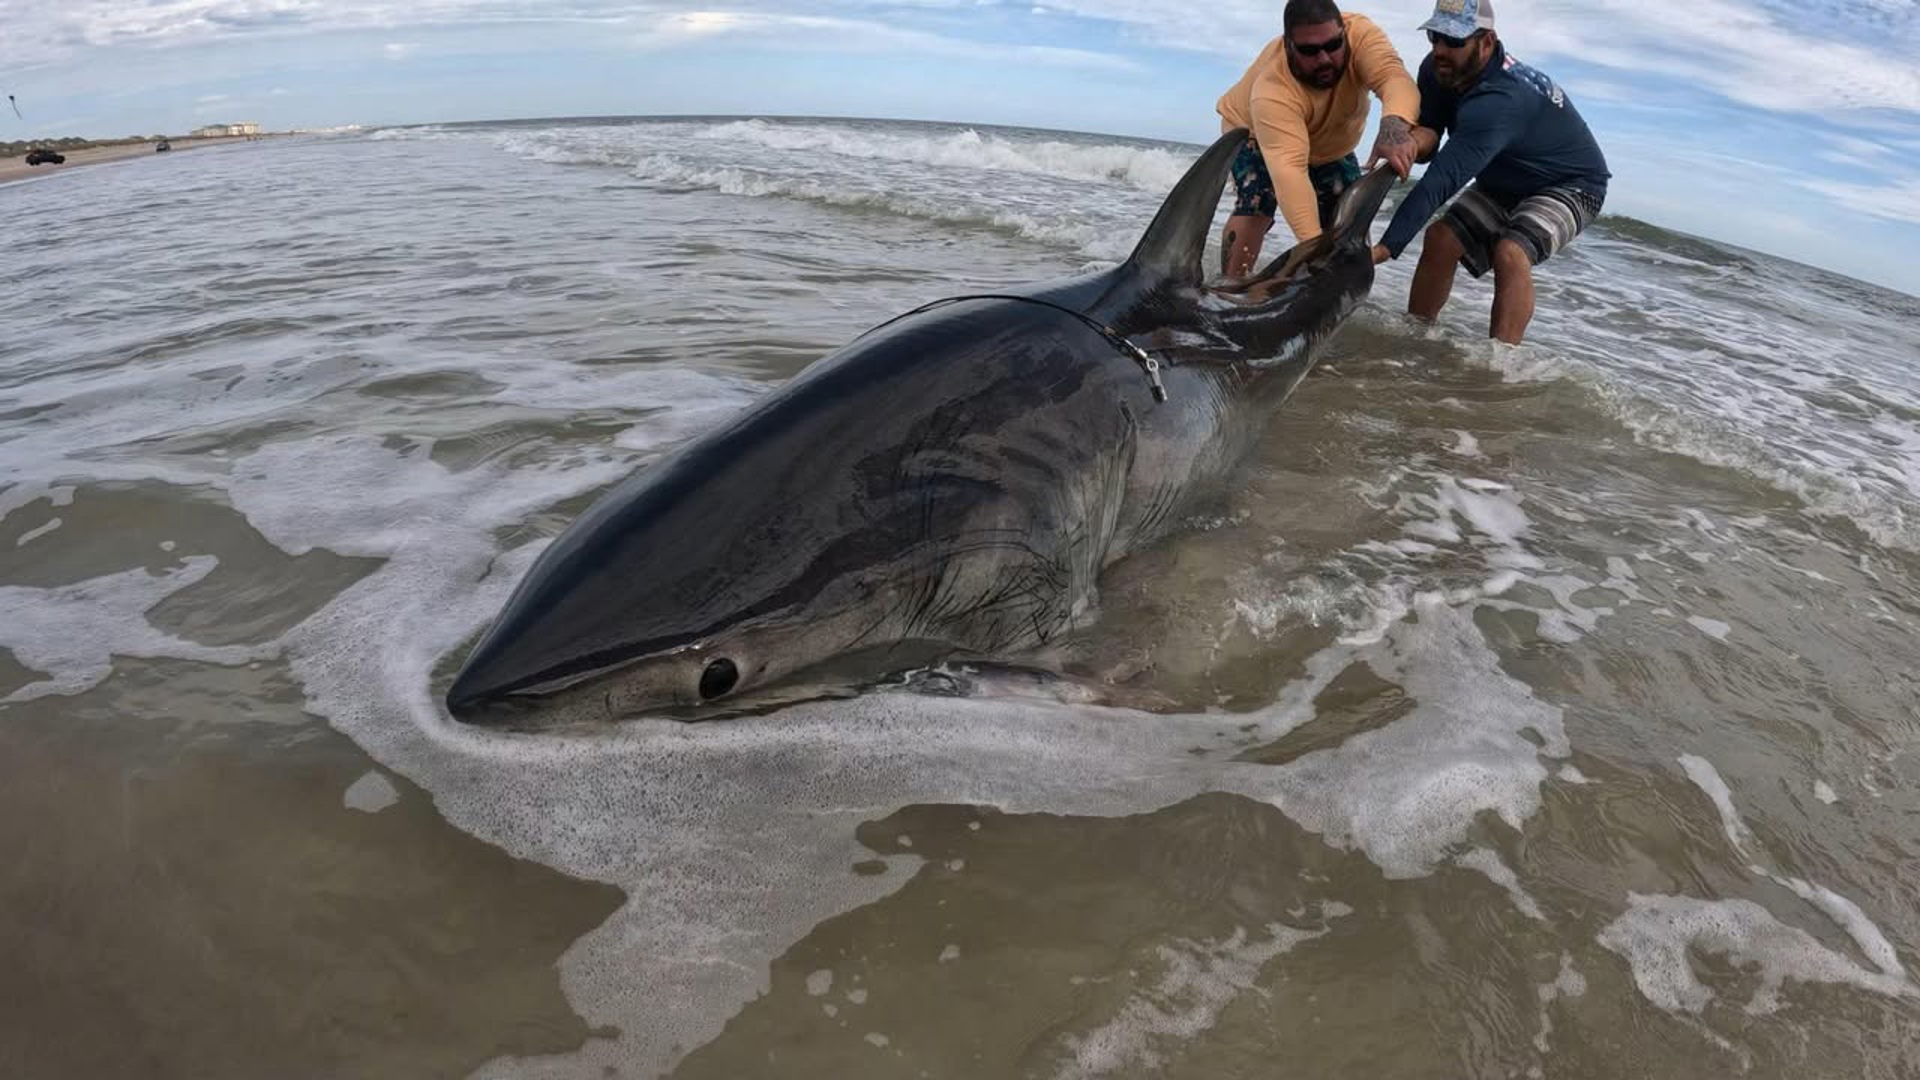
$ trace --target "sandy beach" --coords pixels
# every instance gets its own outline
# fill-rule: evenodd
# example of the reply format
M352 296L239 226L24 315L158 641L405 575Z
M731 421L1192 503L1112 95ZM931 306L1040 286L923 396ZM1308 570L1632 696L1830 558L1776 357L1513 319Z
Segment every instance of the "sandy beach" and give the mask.
M67 161L59 165L46 164L31 166L26 164L24 155L0 158L0 184L81 167L134 158L155 156L154 143L142 143L94 147L64 152ZM208 146L248 141L246 136L214 138L182 138L170 140L171 153Z

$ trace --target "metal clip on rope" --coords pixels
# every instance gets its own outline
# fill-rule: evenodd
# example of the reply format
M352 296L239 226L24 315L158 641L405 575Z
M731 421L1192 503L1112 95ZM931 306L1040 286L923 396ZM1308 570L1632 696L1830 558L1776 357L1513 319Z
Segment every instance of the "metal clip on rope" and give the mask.
M1124 338L1118 338L1116 334L1114 340L1125 347L1143 367L1148 377L1152 394L1156 402L1165 403L1168 399L1168 395L1160 375L1160 361Z

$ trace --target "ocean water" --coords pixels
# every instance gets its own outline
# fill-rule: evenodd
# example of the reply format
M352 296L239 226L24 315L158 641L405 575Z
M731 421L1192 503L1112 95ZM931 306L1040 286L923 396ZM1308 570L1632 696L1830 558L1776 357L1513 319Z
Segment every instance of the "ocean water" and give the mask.
M1054 657L1062 683L984 676L970 698L882 692L701 726L646 720L564 735L498 735L452 724L437 702L460 656L540 549L595 497L877 322L936 298L1073 274L1121 259L1198 148L1081 134L886 122L704 119L513 122L276 140L75 171L0 188L9 254L0 271L0 904L0 1049L28 1075L597 1077L1920 1076L1920 677L1920 299L1614 216L1539 273L1539 312L1523 349L1485 341L1490 285L1463 278L1436 327L1400 316L1414 258L1390 264L1213 511L1103 575L1097 617Z

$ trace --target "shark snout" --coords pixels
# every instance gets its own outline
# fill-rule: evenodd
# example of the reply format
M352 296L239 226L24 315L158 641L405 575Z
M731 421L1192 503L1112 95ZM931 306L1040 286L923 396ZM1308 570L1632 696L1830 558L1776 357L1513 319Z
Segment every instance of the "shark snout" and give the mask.
M534 710L524 700L486 687L463 672L448 691L445 702L448 712L457 721L474 726L505 729L528 726L532 719Z

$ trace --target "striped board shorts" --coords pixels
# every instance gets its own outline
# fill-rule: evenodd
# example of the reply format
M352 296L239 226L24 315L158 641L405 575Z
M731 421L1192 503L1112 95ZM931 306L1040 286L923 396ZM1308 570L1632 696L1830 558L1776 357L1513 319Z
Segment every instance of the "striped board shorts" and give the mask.
M1555 186L1526 196L1510 195L1473 185L1454 201L1443 218L1461 240L1464 250L1460 263L1477 279L1488 271L1494 246L1500 239L1511 239L1527 254L1532 264L1537 266L1570 243L1599 215L1604 197L1571 185Z

